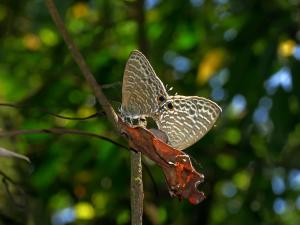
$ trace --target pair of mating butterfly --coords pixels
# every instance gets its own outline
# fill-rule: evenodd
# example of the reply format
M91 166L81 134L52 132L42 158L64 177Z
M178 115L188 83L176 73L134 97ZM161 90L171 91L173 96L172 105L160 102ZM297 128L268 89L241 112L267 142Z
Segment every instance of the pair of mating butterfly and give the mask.
M221 108L214 102L205 98L196 96L179 96L181 95L169 96L161 80L156 75L152 67L147 59L141 52L134 50L130 55L126 65L123 79L122 94L122 104L120 112L123 118L136 119L145 119L145 117L149 117L153 118L157 125L159 130L164 132L167 137L167 144L178 150L182 150L194 144L206 134L212 127L221 113Z

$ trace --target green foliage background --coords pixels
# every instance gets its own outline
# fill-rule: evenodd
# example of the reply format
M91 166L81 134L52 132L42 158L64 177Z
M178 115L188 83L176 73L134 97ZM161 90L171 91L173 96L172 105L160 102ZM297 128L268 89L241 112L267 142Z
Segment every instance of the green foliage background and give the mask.
M300 156L299 81L300 1L296 0L245 1L229 0L151 0L144 2L140 0L106 0L76 1L55 1L68 29L100 84L115 84L110 88L106 88L105 93L117 110L120 105L123 69L129 54L133 49L142 49L164 83L175 88L170 93L202 96L215 100L224 110L216 126L200 141L186 151L193 159L196 168L205 174L206 182L199 188L205 191L208 199L196 206L190 205L185 199L181 202L170 197L161 170L148 160L144 160L154 179L144 170L145 207L144 224L171 224L175 225L196 224L281 224L294 225L300 222ZM108 142L90 137L70 135L35 134L0 139L0 146L28 155L33 163L32 168L24 162L0 157L0 170L19 184L9 183L9 195L4 182L0 183L0 224L61 224L62 218L69 218L72 224L130 224L130 153ZM15 130L60 127L84 130L102 134L126 145L113 132L105 116L84 121L64 120L49 115L45 110L65 116L82 117L101 110L53 23L43 1L15 1L7 0L0 2L0 102L21 104L27 107L16 109L0 106L0 132Z

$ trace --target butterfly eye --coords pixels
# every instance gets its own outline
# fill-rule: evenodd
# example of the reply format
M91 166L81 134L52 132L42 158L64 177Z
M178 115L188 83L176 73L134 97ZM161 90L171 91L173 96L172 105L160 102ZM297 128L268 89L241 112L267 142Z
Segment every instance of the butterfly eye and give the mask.
M164 102L165 101L165 97L163 96L159 96L158 99L160 102Z
M173 110L174 108L172 103L170 101L167 105L168 109Z

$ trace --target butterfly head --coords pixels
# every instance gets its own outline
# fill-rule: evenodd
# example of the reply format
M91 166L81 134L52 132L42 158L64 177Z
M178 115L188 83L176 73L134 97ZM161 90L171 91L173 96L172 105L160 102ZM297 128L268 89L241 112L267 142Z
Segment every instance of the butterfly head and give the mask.
M175 110L174 109L174 103L171 99L167 99L169 100L166 100L162 103L160 108L164 110L171 111Z
M166 105L168 101L168 97L163 95L159 95L157 98L157 101L160 109L164 107L165 105L165 103Z

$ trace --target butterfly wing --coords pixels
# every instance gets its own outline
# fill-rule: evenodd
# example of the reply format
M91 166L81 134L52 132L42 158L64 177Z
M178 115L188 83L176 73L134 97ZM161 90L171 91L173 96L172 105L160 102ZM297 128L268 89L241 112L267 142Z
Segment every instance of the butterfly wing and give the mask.
M162 82L156 75L152 67L147 59L140 51L134 50L130 55L126 65L123 79L122 92L122 101L121 112L124 116L133 118L137 118L141 116L152 116L152 118L166 99L167 99L168 95L164 86Z
M221 112L221 108L214 102L202 97L194 96L189 97L176 95L177 96L169 96L169 98L161 110L160 113L159 119L156 120L158 127L161 131L165 132L168 137L168 144L177 149L182 150L192 145L202 138L212 127L218 118Z

